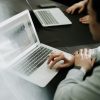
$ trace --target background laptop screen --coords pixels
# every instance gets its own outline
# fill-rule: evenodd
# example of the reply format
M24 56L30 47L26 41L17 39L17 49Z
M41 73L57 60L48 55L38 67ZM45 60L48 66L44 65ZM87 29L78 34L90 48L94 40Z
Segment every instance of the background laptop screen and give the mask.
M27 14L22 16L18 18L16 18L16 19L9 23L7 23L7 25L2 26L4 27L0 27L0 55L3 59L7 61L11 60L18 55L24 51L38 41L37 40L37 39L33 30L32 25L30 21L29 17Z

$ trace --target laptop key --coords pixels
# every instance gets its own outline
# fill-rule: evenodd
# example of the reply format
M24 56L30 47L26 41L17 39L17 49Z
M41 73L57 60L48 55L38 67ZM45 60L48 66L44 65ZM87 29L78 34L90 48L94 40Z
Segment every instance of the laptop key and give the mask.
M13 69L19 72L24 74L25 75L29 76L30 75L39 67L45 62L48 56L48 54L53 50L48 49L44 47L40 47L34 52L30 53L30 55L26 57L26 58L22 60L18 63L14 65Z

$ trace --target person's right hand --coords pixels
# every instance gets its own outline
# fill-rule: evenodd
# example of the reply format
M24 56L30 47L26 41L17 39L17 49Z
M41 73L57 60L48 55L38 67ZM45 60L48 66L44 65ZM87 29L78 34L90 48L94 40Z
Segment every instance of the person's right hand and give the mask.
M79 9L78 13L80 13L84 10L86 2L87 1L81 1L79 2L74 4L68 8L66 10L67 13L69 13L73 14L75 11L75 10Z
M84 48L86 49L81 49L78 51L77 51L74 53L75 57L75 66L78 67L83 67L86 71L90 70L93 66L95 62L95 58L92 58L91 56L92 52L91 49L88 49Z
M56 51L58 52L54 51L53 52L49 54L48 60L48 64L50 68L58 69L62 68L66 68L70 66L74 63L74 56L70 54L65 54L64 52L60 52ZM63 61L63 63L58 63L61 61Z

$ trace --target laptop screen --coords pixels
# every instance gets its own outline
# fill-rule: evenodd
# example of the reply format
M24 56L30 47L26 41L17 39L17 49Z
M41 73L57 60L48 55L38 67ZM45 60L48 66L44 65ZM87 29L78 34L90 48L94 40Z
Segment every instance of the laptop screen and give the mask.
M38 41L35 34L33 29L32 26L31 22L29 18L28 14L26 14L18 18L16 18L12 21L11 22L6 24L2 27L0 27L0 55L3 59L7 61L11 60L24 51L34 44Z

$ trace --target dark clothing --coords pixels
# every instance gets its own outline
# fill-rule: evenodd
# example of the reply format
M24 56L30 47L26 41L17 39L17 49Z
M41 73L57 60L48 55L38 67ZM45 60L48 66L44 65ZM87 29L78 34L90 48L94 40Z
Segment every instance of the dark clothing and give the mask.
M73 5L73 4L78 2L83 0L52 0L55 1L65 4L64 5L70 6Z

